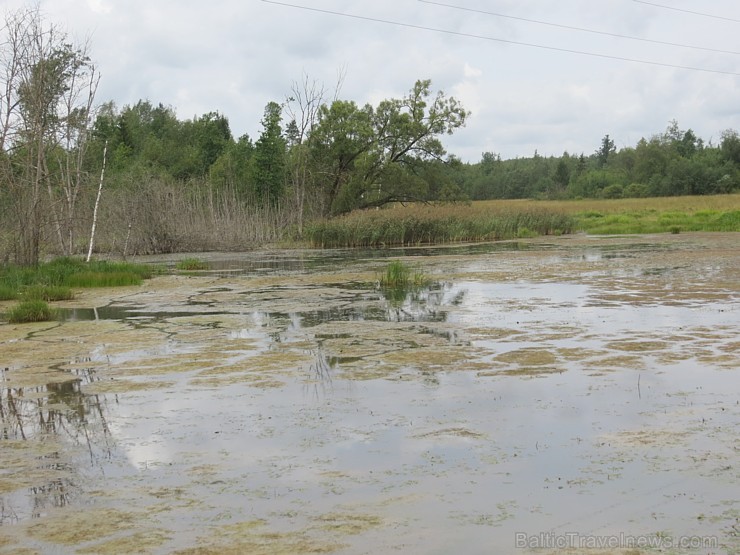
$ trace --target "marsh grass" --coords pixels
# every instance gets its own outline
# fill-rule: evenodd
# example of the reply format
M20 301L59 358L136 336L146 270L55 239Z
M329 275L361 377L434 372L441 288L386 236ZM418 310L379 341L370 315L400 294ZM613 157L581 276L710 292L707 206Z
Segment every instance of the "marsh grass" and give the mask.
M0 284L0 301L16 300L18 297L18 293L17 289L4 284Z
M42 285L36 285L23 287L15 298L21 298L24 300L34 300L51 301L70 300L74 298L74 293L71 288L66 286Z
M429 277L422 272L411 268L407 265L400 261L396 260L388 263L385 269L380 275L378 279L378 283L379 289L383 296L394 305L399 305L405 301L409 294L417 293L424 288L430 286L432 282Z
M15 300L13 299L50 301L71 299L75 296L70 288L108 287L141 284L143 280L152 277L158 270L152 266L122 262L94 261L88 263L76 258L64 257L33 267L5 266L0 269L0 300Z
M209 267L208 263L197 258L186 258L177 262L176 267L179 270L184 271L188 271L207 270Z
M360 211L328 220L320 220L308 224L305 229L305 237L312 246L325 248L346 247L383 247L397 245L407 246L414 245L507 239L519 237L520 232L527 236L568 234L575 229L575 218L555 210L531 208L523 204L514 209L482 203L474 203L470 205L417 205L395 206L379 210Z
M110 271L106 272L96 271L87 271L74 274L67 277L66 282L73 287L83 288L104 287L114 287L140 285L143 281L142 275L128 271Z
M381 275L378 281L382 288L416 288L423 287L429 284L430 280L421 272L417 270L413 270L401 261L391 261Z
M20 323L41 322L55 319L57 312L50 308L46 301L38 299L26 300L21 302L9 310L6 316L9 323Z

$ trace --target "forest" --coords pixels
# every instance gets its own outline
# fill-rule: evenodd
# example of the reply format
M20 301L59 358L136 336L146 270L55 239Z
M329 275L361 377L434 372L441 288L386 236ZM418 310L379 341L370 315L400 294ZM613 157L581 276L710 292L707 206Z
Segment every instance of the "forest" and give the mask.
M182 120L174 107L146 99L122 107L95 99L100 75L86 48L73 45L62 31L45 23L37 10L28 9L6 15L0 73L0 258L34 265L44 253L75 254L96 251L127 254L243 248L248 245L301 237L306 222L396 203L465 202L490 199L549 199L614 198L731 193L740 189L740 137L734 129L723 130L718 143L707 142L673 120L665 130L620 150L608 133L592 152L504 159L494 152L484 152L477 163L464 162L446 150L441 139L464 126L471 114L454 98L432 88L431 80L417 80L404 96L364 105L328 94L324 86L306 76L295 82L284 97L254 108L256 120L262 112L259 136L233 136L227 115L215 111Z

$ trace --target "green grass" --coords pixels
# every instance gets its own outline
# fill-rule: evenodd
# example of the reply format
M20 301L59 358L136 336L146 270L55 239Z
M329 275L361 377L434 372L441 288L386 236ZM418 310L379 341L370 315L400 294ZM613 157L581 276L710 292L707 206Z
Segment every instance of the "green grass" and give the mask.
M52 320L56 317L56 313L45 301L36 299L37 300L26 300L11 308L6 315L9 323L19 323L40 322Z
M81 259L69 257L63 257L34 267L23 267L11 265L0 268L0 287L19 292L22 288L30 286L89 287L103 287L119 285L129 285L140 284L143 279L147 279L153 276L157 269L147 265L120 262L98 261L85 262Z
M115 287L136 285L140 285L143 280L140 274L128 271L85 271L80 273L72 274L66 278L66 283L73 287L83 288L104 287Z
M69 300L74 298L73 288L111 287L141 284L143 280L152 277L157 268L145 265L122 262L94 261L86 262L81 259L69 257L63 257L34 267L23 267L11 265L0 267L0 301L9 300L21 300L21 304L12 309L8 316L20 321L40 321L33 318L45 319L40 304L26 304L29 303L45 303L51 301ZM24 312L28 312L29 316L23 316Z
M11 287L4 284L0 284L0 301L15 300L17 299L19 294L17 288Z
M662 212L652 209L636 211L628 211L616 214L596 214L592 212L586 212L576 215L578 222L578 228L592 234L673 233L697 231L735 232L740 230L740 210L702 210L694 212L686 212L671 210Z
M429 283L429 279L422 273L418 271L414 271L401 261L391 261L387 266L385 270L381 275L378 281L381 287L386 288L407 288L422 287Z
M19 291L19 297L25 300L38 300L49 301L70 300L74 298L74 294L70 287L65 286L45 285L40 285L36 285L26 286Z
M207 270L209 267L208 263L197 258L186 258L177 262L176 267L179 270L186 271Z
M396 305L404 302L409 293L414 293L429 285L431 281L428 277L418 270L414 270L402 262L397 260L389 262L379 277L378 282L380 290L384 297Z

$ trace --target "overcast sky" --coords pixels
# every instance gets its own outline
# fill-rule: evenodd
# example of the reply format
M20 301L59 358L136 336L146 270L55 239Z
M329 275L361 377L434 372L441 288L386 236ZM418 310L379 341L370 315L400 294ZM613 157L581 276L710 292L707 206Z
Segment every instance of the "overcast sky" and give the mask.
M181 120L217 110L229 118L233 134L258 137L264 106L270 101L284 101L293 83L305 77L323 84L332 97L340 74L344 75L339 97L362 104L404 95L417 79L431 79L433 87L459 99L472 114L466 127L443 139L449 153L475 163L486 150L508 158L533 154L592 153L606 133L622 148L663 131L674 118L682 129L692 128L702 139L718 141L722 129L740 129L740 3L736 0L655 0L649 3L630 0L442 0L437 3L410 0L285 0L289 3L309 10L252 0L40 0L40 7L49 22L57 23L78 41L90 37L90 52L102 75L97 101L114 100L119 107L145 99L173 107ZM18 0L0 0L0 9L14 10L28 3ZM645 39L635 40L576 30L572 27ZM683 66L713 71L699 71L669 66ZM650 41L694 46L689 48Z

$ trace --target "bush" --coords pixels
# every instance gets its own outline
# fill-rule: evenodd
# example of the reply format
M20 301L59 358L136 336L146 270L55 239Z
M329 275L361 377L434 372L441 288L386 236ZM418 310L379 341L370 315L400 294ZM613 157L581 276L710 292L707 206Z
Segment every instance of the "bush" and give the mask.
M603 198L610 199L618 199L623 197L623 187L617 184L609 185L603 189L602 194Z
M623 198L646 198L649 194L649 189L647 185L639 183L631 183L624 188L623 194Z

